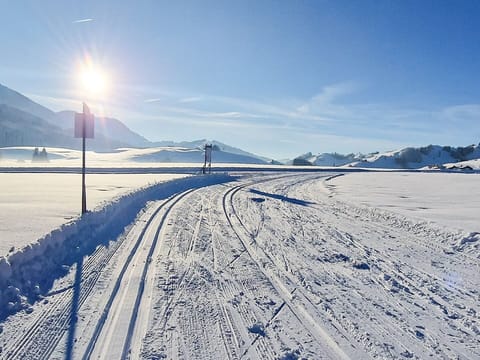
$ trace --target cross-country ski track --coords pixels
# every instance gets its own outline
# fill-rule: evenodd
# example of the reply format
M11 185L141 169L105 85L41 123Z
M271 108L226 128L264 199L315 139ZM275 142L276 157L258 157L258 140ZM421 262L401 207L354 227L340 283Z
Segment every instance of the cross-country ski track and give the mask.
M33 306L33 312L15 314L3 326L0 357L6 359L281 359L457 358L462 359L480 358L480 330L479 253L455 232L390 212L338 200L325 184L335 174L309 173L261 174L244 174L230 182L182 191L166 199L149 202L122 236L106 245L101 245L66 276L56 282L51 292Z

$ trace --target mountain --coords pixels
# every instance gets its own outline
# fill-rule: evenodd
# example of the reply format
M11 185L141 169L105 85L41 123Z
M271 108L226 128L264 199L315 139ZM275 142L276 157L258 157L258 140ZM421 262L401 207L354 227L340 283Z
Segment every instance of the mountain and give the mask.
M148 147L152 145L147 139L129 129L127 126L117 119L113 118L95 116L95 135L100 134L107 138L115 140L115 141L135 147ZM55 123L64 129L73 131L74 111L62 111L55 114L54 119Z
M8 105L0 104L0 147L17 146L54 147L62 147L76 149L80 149L82 145L81 140L73 137L73 128L68 131L50 123L42 118L32 114ZM129 146L129 144L107 138L101 134L97 134L95 139L88 139L88 148L92 150L101 151L106 151L121 147Z
M480 159L480 144L478 145L471 145L464 147L457 147L433 145L417 148L409 147L394 151L364 155L360 154L353 154L343 155L335 153L326 153L314 155L310 152L299 156L289 163L297 165L340 166L358 167L365 168L409 169L419 169L424 167L435 166L441 167L446 164L450 166L455 163L471 160Z
M185 163L204 163L204 152L201 147L193 147L189 146L185 147L177 146L167 146L165 147L160 147L144 149L139 149L135 150L131 149L120 149L132 154L129 159L131 161L140 162ZM234 163L257 164L266 164L266 162L253 156L238 154L224 151L214 147L212 153L212 163Z
M45 131L42 130L43 136L43 142L50 146L58 146L58 141L56 138L59 128L64 136L72 138L71 141L62 141L63 146L77 148L81 145L78 139L73 139L73 130L74 116L75 112L71 111L64 111L56 113L45 107L33 101L27 97L5 86L0 84L0 103L29 114L41 120ZM120 121L116 119L100 117L96 117L95 139L89 139L88 142L90 148L98 150L105 150L128 146L141 147L151 146L149 141L143 137L132 131ZM18 119L14 118L17 114L9 112L10 120L18 123L17 130L21 129L21 124L26 121L23 114ZM15 137L6 143L0 141L0 146L10 146L12 141L21 139L21 137ZM53 125L56 129L49 138L48 125ZM24 133L23 138L35 136L26 134L28 127L24 127ZM12 145L31 145L24 142L18 142ZM43 144L38 144L38 146L43 146Z
M4 104L0 104L0 146L13 146L21 144L27 146L52 146L65 147L71 145L72 137L67 136L62 129L53 125L41 118L24 111L18 109Z
M373 154L359 161L350 164L348 166L370 168L382 168L405 169L417 169L429 166L442 165L449 163L455 163L468 160L480 159L480 144L478 145L471 145L464 147L457 147L433 145L417 148L409 147L395 151Z
M0 85L0 104L5 104L15 108L31 114L37 117L47 121L52 122L55 117L55 113L49 109L33 101L27 97L1 84Z
M254 158L260 160L259 164L260 163L265 163L270 162L273 160L268 158L260 156L225 144L218 141L214 140L201 139L201 140L177 142L169 141L164 141L156 142L152 143L152 146L164 147L169 146L173 147L196 148L203 149L205 144L212 144L214 150L219 151L225 152L242 156L249 158Z
M295 165L305 165L328 166L342 166L363 159L363 155L359 154L352 154L344 155L336 153L325 153L314 155L310 152L299 156L290 162L288 163Z
M74 149L81 149L81 140L73 137L74 111L63 111L56 113L21 94L5 86L0 84L0 147L24 146L47 147L60 147ZM134 159L136 161L147 161L147 158L153 161L203 162L203 146L207 143L213 144L215 162L219 162L264 164L272 160L253 154L217 141L199 140L188 142L179 142L165 141L153 143L130 129L118 119L103 117L95 117L95 139L88 139L87 146L88 150L103 151L110 151L121 148L136 148L177 147L186 149L195 150L195 152L179 151L165 148Z

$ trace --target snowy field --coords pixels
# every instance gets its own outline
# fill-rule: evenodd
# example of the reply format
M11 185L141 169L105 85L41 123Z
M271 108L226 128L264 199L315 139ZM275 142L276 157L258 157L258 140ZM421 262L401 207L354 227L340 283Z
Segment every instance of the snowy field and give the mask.
M328 182L328 188L332 195L344 201L391 211L412 218L432 221L441 226L472 232L480 232L480 174L444 173L440 172L428 173L412 173L382 172L376 173L365 172L361 173L353 173L335 178Z
M28 173L12 174L0 173L0 183L2 187L0 194L0 256L4 255L13 247L18 249L38 239L63 224L79 216L81 211L81 175L75 174L47 174L43 173L33 174ZM87 207L91 210L118 196L147 185L187 176L171 174L166 175L156 174L88 174L87 179Z
M263 173L228 176L193 176L157 185L74 222L75 226L59 229L40 246L0 261L0 296L3 320L0 324L0 357L7 359L71 358L76 359L295 359L480 359L480 236L478 227L478 175L405 173L348 174L338 177L333 173Z

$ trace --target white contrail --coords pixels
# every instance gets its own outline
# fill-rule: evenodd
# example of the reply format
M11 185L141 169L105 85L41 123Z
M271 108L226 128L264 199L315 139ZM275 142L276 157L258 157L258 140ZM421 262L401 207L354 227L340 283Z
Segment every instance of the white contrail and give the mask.
M85 19L81 19L73 21L72 23L82 23L94 21L95 20L91 18L87 18Z

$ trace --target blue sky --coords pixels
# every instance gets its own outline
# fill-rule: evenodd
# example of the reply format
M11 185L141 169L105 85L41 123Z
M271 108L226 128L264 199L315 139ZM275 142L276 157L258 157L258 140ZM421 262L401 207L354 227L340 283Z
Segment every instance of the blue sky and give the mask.
M111 88L108 96L88 100L94 110L121 120L134 130L152 140L191 140L203 138L214 139L263 155L278 158L292 157L304 152L365 152L391 150L401 147L433 144L466 145L480 142L480 1L445 0L313 1L96 1L0 0L0 82L57 111L65 109L80 110L82 98L77 89L76 64L87 55L110 74Z

